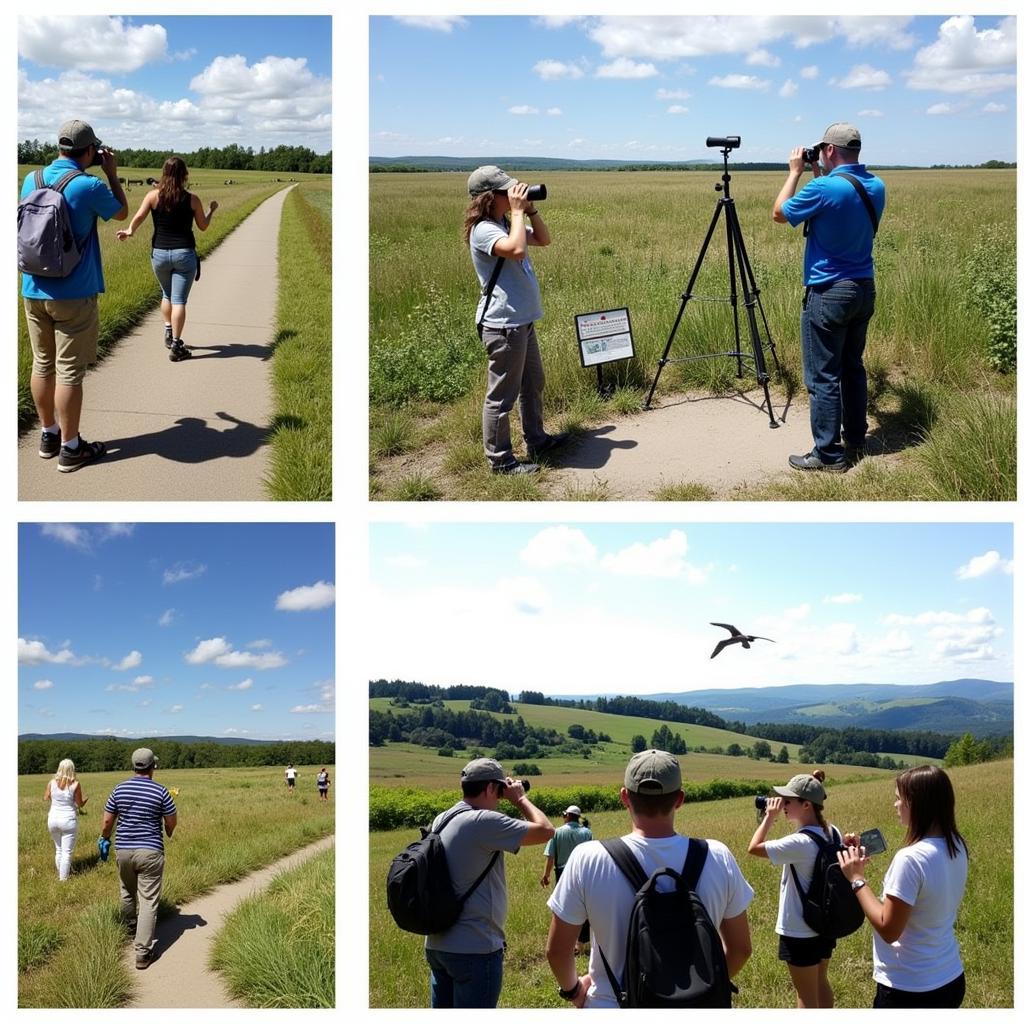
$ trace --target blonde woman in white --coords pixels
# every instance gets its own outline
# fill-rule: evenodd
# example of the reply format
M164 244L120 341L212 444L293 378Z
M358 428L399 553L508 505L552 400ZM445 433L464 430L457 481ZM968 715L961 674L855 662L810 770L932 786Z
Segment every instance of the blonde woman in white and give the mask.
M75 766L72 760L65 759L60 762L53 778L47 784L43 798L50 803L47 825L55 846L55 863L60 881L65 881L70 876L71 859L77 835L78 809L84 806L88 799L83 797L81 786L77 780Z

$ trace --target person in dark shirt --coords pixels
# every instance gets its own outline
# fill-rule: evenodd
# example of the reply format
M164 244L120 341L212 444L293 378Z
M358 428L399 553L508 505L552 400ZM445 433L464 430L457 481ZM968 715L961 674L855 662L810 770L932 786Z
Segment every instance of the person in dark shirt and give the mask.
M154 229L152 245L152 267L162 289L161 310L165 319L164 344L170 351L170 361L177 362L191 357L191 350L182 343L188 294L197 275L199 263L192 223L204 232L219 204L212 200L208 213L204 213L202 202L195 194L187 191L188 169L181 157L171 156L165 162L158 186L147 193L128 228L117 232L118 241L123 241L131 237L148 215L152 214Z

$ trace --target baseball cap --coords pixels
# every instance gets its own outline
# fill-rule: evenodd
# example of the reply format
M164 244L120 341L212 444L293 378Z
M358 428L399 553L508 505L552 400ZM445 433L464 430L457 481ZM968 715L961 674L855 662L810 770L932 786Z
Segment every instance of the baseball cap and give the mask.
M571 815L580 816L582 813L581 809L576 805L570 805L563 811L563 815Z
M843 148L860 150L861 146L861 134L855 126L846 122L837 122L829 126L825 131L822 138L821 145L833 145Z
M628 791L638 793L665 794L681 790L681 773L679 764L676 758L668 752L652 749L638 753L631 758L625 770L624 785Z
M461 776L462 781L488 781L505 782L506 774L499 762L491 758L480 758L471 761L462 769Z
M85 149L92 144L98 148L102 145L101 141L97 138L93 129L88 123L78 119L73 119L64 123L59 130L58 141L59 147L71 150Z
M476 196L488 191L501 190L506 190L517 184L518 180L512 177L495 165L485 165L474 170L470 175L468 181L468 191L470 196Z
M159 760L150 748L137 748L132 755L132 764L138 770L146 770L159 764Z
M811 774L800 774L793 777L785 787L773 787L774 792L781 796L805 800L818 805L822 805L827 797L823 784Z

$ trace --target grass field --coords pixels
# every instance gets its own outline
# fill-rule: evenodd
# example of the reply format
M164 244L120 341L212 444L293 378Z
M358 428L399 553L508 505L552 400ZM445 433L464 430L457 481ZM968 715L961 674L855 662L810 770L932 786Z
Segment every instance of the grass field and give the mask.
M101 352L109 348L159 302L160 291L150 265L149 228L142 228L145 237L118 244L114 233L127 222L108 221L98 224L106 290L99 300ZM205 257L267 197L288 184L269 172L226 171L213 169L195 169L188 185L201 199L207 209L211 200L217 200L220 206L207 232L197 232L197 253ZM20 292L19 274L18 329L18 430L24 430L34 422L35 413L29 390L31 356ZM152 168L118 168L122 178L142 179L160 176L160 170ZM129 216L133 216L149 187L136 185L127 193ZM323 175L296 174L283 177L323 184ZM37 168L18 165L19 191L24 177ZM223 182L230 178L237 183L229 186Z
M335 853L333 849L314 856L298 867L278 876L263 894L248 899L230 914L215 942L210 965L222 972L232 996L253 1008L329 1008L335 1005Z
M874 249L879 299L866 354L877 441L898 459L881 467L876 459L843 477L802 474L779 486L748 487L728 497L751 499L900 500L1013 499L1015 491L1015 374L991 368L991 334L999 329L986 307L986 294L1013 289L1015 270L1015 171L887 171L888 205ZM602 499L601 491L562 494L548 472L529 478L491 478L482 459L480 415L486 364L472 325L478 288L460 232L466 196L461 174L370 174L370 495L381 499ZM553 427L578 431L639 410L713 212L717 172L562 172L545 175L551 197L543 208L553 244L534 256L546 313L538 331L546 375L545 408ZM774 389L802 390L799 336L803 242L798 231L771 222L770 211L783 174L743 171L733 176L732 191L783 372ZM573 314L622 305L630 309L637 357L605 369L619 389L608 406L594 395L594 373L580 368ZM719 351L731 324L719 305L694 302L673 347L673 356ZM729 360L708 360L667 368L658 387L661 398L675 390L721 393L734 386ZM721 239L709 253L695 290L702 295L728 294ZM651 490L655 499L710 497L691 482ZM411 453L417 454L415 472L392 468Z
M103 805L113 786L125 778L123 772L79 776L88 803L80 820L70 879L60 884L54 865L54 848L46 827L47 806L42 799L48 775L19 776L18 784L18 945L19 1005L26 1007L116 1007L130 998L131 981L122 964L121 951L130 938L119 922L119 890L113 854L106 864L99 861L96 843L102 823ZM169 788L177 788L178 828L165 846L166 863L161 906L163 913L225 882L232 881L334 831L334 805L320 802L314 785L317 766L300 767L299 791L289 797L279 768L159 770L155 778Z
M284 204L279 239L279 291L272 367L275 411L271 432L270 477L268 484L271 496L279 500L325 501L331 499L331 438L332 434L331 283L331 178L318 175L318 180L303 182L291 192Z
M971 851L967 890L958 918L957 933L967 977L966 1007L1013 1007L1013 763L1004 761L949 770L957 795L957 821ZM756 894L748 912L754 953L736 979L740 992L733 1005L743 1008L796 1006L785 967L778 962L774 927L777 909L778 873L767 861L746 855L747 845L757 823L751 799L747 798L684 806L676 816L677 831L718 839L729 845ZM504 858L509 891L509 917L505 928L507 944L501 1007L564 1007L558 996L543 951L551 914L545 902L549 892L538 884L544 861L540 846ZM375 1008L428 1006L428 971L422 953L423 938L399 930L389 916L385 896L385 879L391 858L420 833L414 829L370 834L370 1005ZM868 879L877 887L902 836L893 809L893 787L890 781L863 782L835 787L825 808L843 831L880 827L891 849L868 866ZM869 1007L873 996L871 930L867 925L839 943L830 971L837 1007ZM589 815L596 838L608 838L630 830L625 810ZM772 836L781 838L785 825L778 822ZM577 963L581 972L587 967L582 957Z

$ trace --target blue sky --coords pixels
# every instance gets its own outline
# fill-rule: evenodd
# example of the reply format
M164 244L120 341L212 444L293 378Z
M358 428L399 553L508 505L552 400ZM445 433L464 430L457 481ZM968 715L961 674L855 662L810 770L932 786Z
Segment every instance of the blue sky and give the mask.
M1012 529L1002 524L827 524L376 524L371 528L370 677L401 678L435 684L472 683L564 694L611 692L643 693L799 683L927 683L966 677L1012 681ZM713 646L727 635L709 622L726 622L777 641L730 648L711 662Z
M19 732L76 732L131 736L184 734L276 739L334 739L334 537L332 524L185 524L19 524Z
M1016 18L973 16L688 16L670 17L373 17L370 30L370 155L537 156L588 159L682 160L715 157L703 146L707 135L740 135L743 141L735 159L785 161L793 145L816 143L829 123L846 119L861 127L866 162L922 165L1016 159Z
M52 139L65 118L79 117L91 123L101 139L113 147L153 147L188 151L203 145L221 146L232 143L248 146L302 145L321 153L331 149L331 18L320 16L31 16L18 18L18 139Z

